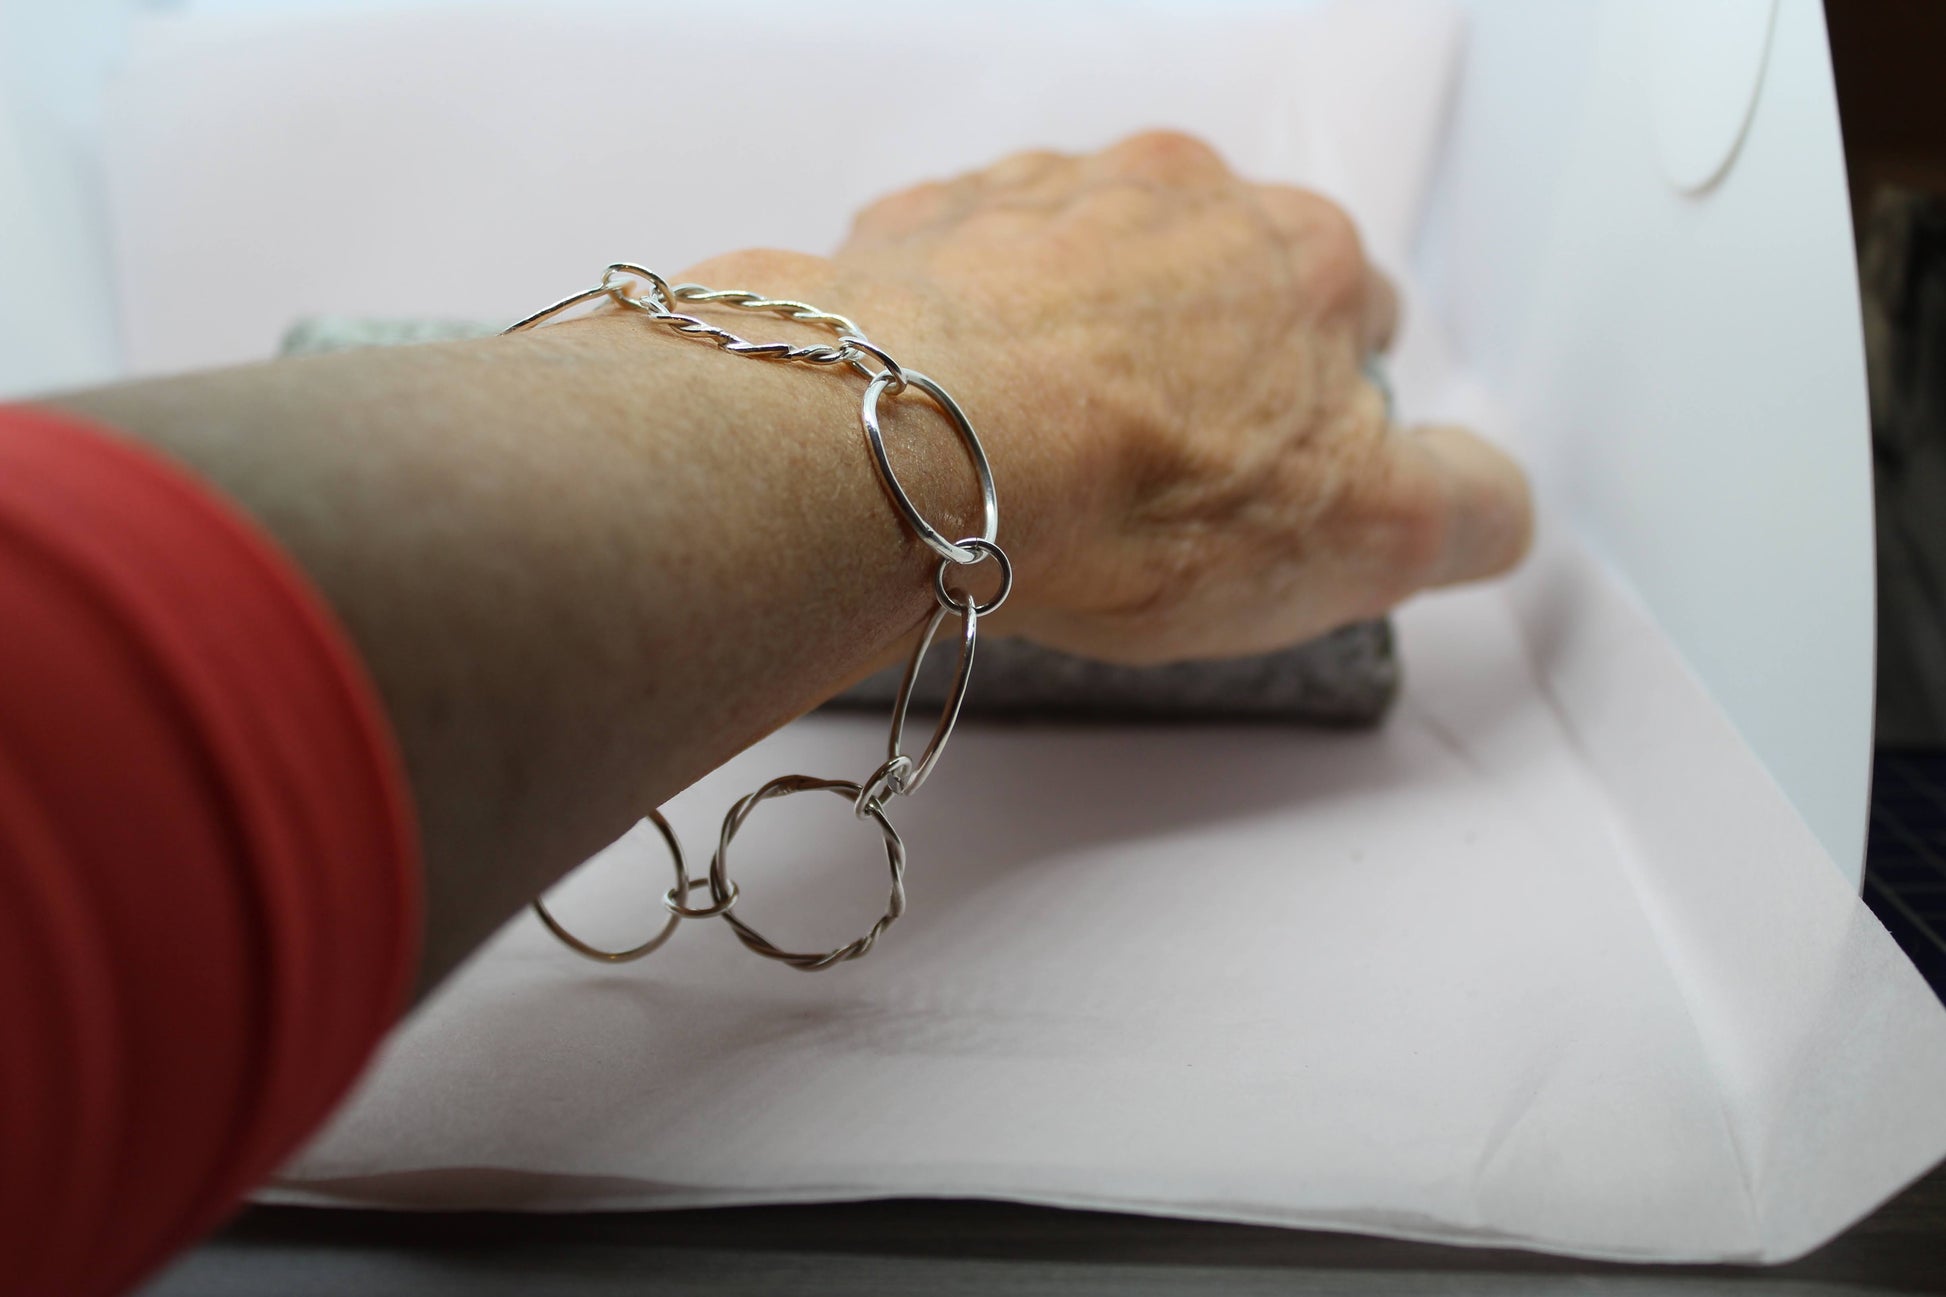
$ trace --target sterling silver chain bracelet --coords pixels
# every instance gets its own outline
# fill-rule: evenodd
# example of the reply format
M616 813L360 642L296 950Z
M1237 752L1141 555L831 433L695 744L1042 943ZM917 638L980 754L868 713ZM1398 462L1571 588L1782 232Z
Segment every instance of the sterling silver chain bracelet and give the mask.
M1009 595L1013 579L1010 561L997 542L998 504L990 466L972 423L946 390L928 376L901 365L848 318L799 302L687 283L672 285L645 267L621 262L608 267L597 285L556 302L503 330L510 334L544 324L585 305L611 304L684 336L734 354L776 363L849 368L867 380L858 414L872 462L902 520L940 560L932 581L938 607L932 612L907 663L894 705L885 760L861 782L788 774L770 781L729 807L706 877L690 878L679 837L659 810L648 813L671 852L675 882L662 898L669 917L657 934L639 945L615 952L594 947L571 934L537 898L532 908L555 936L576 952L601 962L618 963L640 958L663 946L683 919L722 918L747 948L807 972L861 957L905 910L906 847L884 809L891 796L915 794L929 777L953 733L973 666L980 618L995 612ZM831 951L804 954L779 947L733 912L741 893L728 868L732 841L758 806L768 800L815 790L848 798L858 819L871 821L881 833L892 883L885 912L864 935ZM981 535L953 540L931 525L902 487L885 448L878 411L882 398L920 392L944 415L966 448L977 475L983 505ZM935 730L917 759L905 752L904 737L914 682L941 626L952 615L959 621L959 652L951 685ZM795 345L781 341L751 341L677 309L682 303L703 303L774 315L834 331L836 344ZM998 567L999 589L984 603L948 584L951 571L990 560ZM707 888L708 903L691 906L693 894Z

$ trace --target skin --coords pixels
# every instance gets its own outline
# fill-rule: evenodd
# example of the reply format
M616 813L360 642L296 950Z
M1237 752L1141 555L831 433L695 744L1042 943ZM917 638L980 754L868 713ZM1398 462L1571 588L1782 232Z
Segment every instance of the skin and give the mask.
M419 810L428 906L422 992L546 886L703 773L896 654L933 607L931 555L902 526L877 482L855 420L862 379L724 355L619 311L499 339L331 355L126 385L57 400L173 455L255 515L312 577L360 649L391 719ZM831 258L751 250L670 277L809 301L851 316L898 359L943 383L976 423L995 469L1016 588L989 628L1109 660L1151 662L1265 652L1386 609L1418 589L1503 573L1524 554L1531 526L1527 484L1513 462L1464 429L1389 427L1359 360L1391 335L1396 307L1343 212L1314 193L1244 182L1195 139L1151 132L1085 158L1033 152L872 204ZM912 396L889 400L888 438L907 489L954 536L978 532L971 470L938 416ZM755 316L723 321L747 334L829 340ZM968 571L967 589L987 595L992 563Z

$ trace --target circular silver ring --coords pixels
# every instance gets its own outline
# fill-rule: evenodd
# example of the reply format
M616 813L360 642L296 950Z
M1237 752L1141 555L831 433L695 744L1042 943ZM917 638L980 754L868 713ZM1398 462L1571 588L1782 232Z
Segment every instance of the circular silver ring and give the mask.
M571 949L587 958L603 963L623 963L638 959L660 948L676 930L683 916L672 911L660 932L640 945L619 951L609 951L590 945L571 933L550 913L541 899L537 897L531 904L534 911L554 936ZM671 894L679 891L685 894L702 880L691 881L688 876L680 842L672 827L659 811L652 811L644 818L659 829L671 853L677 883ZM729 902L734 903L735 897L732 893Z
M672 888L663 896L663 906L673 915L680 919L705 919L725 914L739 899L739 890L733 882L728 898L705 907L691 908L685 904L687 893L709 886L709 879L704 877L686 881L682 888L684 900L678 901L678 889Z
M896 395L907 386L904 368L881 347L860 336L852 335L841 335L839 339L841 347L868 355L877 360L885 367L882 373L891 377L893 384L887 388L889 394ZM854 369L870 381L880 377L859 359L853 357L848 361Z
M905 845L879 805L867 803L867 816L876 822L883 836L891 883L886 911L865 935L845 945L824 953L795 953L776 946L731 911L721 914L747 948L762 956L783 962L804 971L817 971L861 956L869 951L880 934L903 914L906 904L903 879L906 860ZM727 873L727 854L731 842L756 806L767 800L808 791L828 791L855 802L864 789L858 783L787 774L772 780L735 803L726 815L709 874L710 891L719 903L735 894Z
M895 752L860 785L860 791L854 802L854 815L860 819L867 818L871 807L881 806L886 797L894 793L905 793L909 791L909 780L913 765L910 758L901 753Z
M909 659L895 698L887 747L889 755L897 757L903 752L903 737L915 683L941 623L949 613L957 611L961 617L960 647L953 678L933 733L922 755L896 791L906 796L915 793L931 773L952 734L966 694L977 644L978 607L969 602L956 605L941 605L932 614Z
M667 282L657 273L645 267L631 263L611 263L604 271L600 287L603 291L620 296L625 301L656 313L672 313L676 300L675 293ZM645 299L628 298L619 292L615 280L622 276L632 277L647 283L660 304L640 305Z
M958 564L978 562L976 554L939 532L923 516L901 486L887 454L878 416L879 397L889 389L894 377L889 372L876 375L868 385L861 402L860 420L882 481L899 512L922 541L937 554ZM982 444L966 415L941 385L914 369L901 370L906 385L922 391L946 416L968 452L978 478L982 498L983 526L980 538L991 543L997 535L998 515L997 498L991 469Z
M1001 583L996 593L987 602L971 606L979 616L987 616L996 611L1010 595L1013 583L1013 572L1009 558L997 544L983 538L967 538L957 542L961 546L976 553L971 563L955 563L943 559L935 571L935 594L942 609L956 610L968 606L969 593L955 599L946 588L945 578L949 568L973 566L986 557L991 557L999 564Z

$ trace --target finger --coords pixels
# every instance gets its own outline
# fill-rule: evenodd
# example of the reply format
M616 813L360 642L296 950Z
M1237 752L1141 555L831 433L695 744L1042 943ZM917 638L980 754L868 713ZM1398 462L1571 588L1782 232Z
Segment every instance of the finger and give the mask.
M1267 223L1283 238L1295 267L1301 291L1319 318L1349 319L1357 323L1360 340L1373 350L1389 340L1396 317L1396 298L1386 280L1369 265L1355 222L1341 206L1312 191L1283 185L1255 185L1254 189Z
M1515 567L1530 547L1534 516L1527 477L1517 463L1499 448L1464 428L1436 425L1391 434L1390 449L1401 487L1427 510L1428 544L1418 558L1412 584L1437 587L1496 576Z

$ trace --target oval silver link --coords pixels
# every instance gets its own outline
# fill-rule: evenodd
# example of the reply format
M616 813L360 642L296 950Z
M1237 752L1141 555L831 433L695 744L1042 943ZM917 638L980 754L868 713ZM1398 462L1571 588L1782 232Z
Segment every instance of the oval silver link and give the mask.
M923 753L896 791L905 796L916 793L934 768L954 730L966 693L977 645L979 609L970 600L953 607L943 604L934 610L907 663L895 700L887 747L889 758L903 755L903 740L915 683L941 623L950 612L959 611L961 618L960 648L952 680L936 726Z
M982 538L963 538L958 544L975 552L976 558L973 564L955 564L943 558L935 571L934 580L936 599L943 609L954 610L961 608L972 597L970 592L962 592L962 597L954 598L946 587L945 578L949 569L974 566L984 557L991 557L999 564L1001 583L995 594L986 602L975 605L975 611L981 616L987 616L998 610L1010 595L1013 584L1013 572L1010 559L998 545Z
M866 955L883 932L904 913L906 902L904 887L905 846L880 806L868 803L867 816L876 822L883 836L892 881L886 911L864 935L843 946L824 953L796 953L777 946L733 913L726 910L721 916L745 946L760 955L808 972L820 970ZM731 842L756 806L769 799L810 791L828 791L856 802L863 790L858 783L787 774L770 781L734 804L726 815L708 877L712 894L720 903L735 894L727 873L727 853Z
M940 556L962 565L979 561L977 554L951 541L928 522L901 486L886 450L878 416L879 398L890 386L893 377L888 373L872 378L861 401L860 418L875 463L894 504L922 542ZM982 539L991 544L997 536L998 518L997 498L990 465L979 437L961 408L939 384L918 370L904 369L901 373L908 387L919 389L944 414L967 451L977 475L982 499Z
M860 791L854 802L854 816L860 819L867 818L871 807L880 806L889 795L904 792L913 764L910 758L901 753L894 753L873 772L860 786Z
M673 907L661 931L640 945L619 951L609 951L589 944L574 935L552 915L540 897L531 902L531 907L554 936L571 949L589 959L605 963L624 963L638 959L660 948L673 934L684 916ZM659 811L651 811L644 819L658 828L671 854L677 882L670 895L680 892L685 895L699 883L707 883L707 879L689 880L680 842L672 827ZM728 903L734 904L735 896L732 890Z

